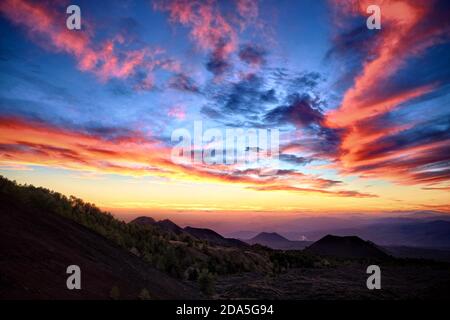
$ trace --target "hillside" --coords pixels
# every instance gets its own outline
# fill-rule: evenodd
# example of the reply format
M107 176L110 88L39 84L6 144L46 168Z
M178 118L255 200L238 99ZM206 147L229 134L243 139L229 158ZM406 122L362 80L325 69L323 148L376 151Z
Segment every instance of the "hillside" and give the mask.
M162 229L166 231L172 232L178 235L180 235L184 233L184 232L183 228L182 228L170 220L169 219L165 219L157 222L156 225L160 227Z
M343 237L331 235L327 235L305 249L305 252L318 255L351 258L376 258L385 259L390 256L387 254L371 242L365 241L358 237L354 236L345 236Z
M0 233L1 259L0 265L1 283L0 298L53 299L109 299L112 288L117 286L120 299L137 299L142 290L146 289L152 299L166 299L195 298L201 296L199 292L149 265L128 251L81 225L64 217L49 213L44 210L30 209L21 202L14 201L0 192ZM82 290L67 290L66 285L66 267L73 264L80 266L81 272Z
M13 291L17 289L17 297L28 294L26 288L40 288L40 281L46 281L55 272L61 272L51 281L60 281L65 278L65 270L59 270L66 262L70 264L85 263L89 268L93 285L98 284L100 289L84 290L80 294L86 294L86 298L104 298L112 288L122 286L122 298L136 298L136 291L146 289L153 294L153 298L175 298L183 296L196 298L199 292L188 288L193 286L211 294L209 287L213 286L214 276L242 272L266 272L271 271L270 252L262 251L250 253L240 249L231 247L211 246L207 241L194 238L184 231L180 234L170 231L165 227L176 225L164 219L162 225L153 226L150 219L140 220L140 223L127 223L117 220L113 216L78 198L70 197L42 188L26 185L19 185L0 176L1 223L2 229L1 239L2 257L10 257L2 261L0 281ZM62 294L44 289L39 289L34 296L51 297L66 297L67 293ZM38 270L48 269L41 277L33 272L25 272L30 265L28 261ZM45 228L48 224L55 224L51 229ZM189 280L189 286L182 284L185 280ZM34 242L41 244L34 249ZM57 285L50 282L51 289ZM146 285L150 288L137 288ZM73 255L75 262L70 262ZM99 274L105 269L104 275ZM46 256L46 260L39 259ZM21 223L29 228L22 227Z
M180 235L184 233L184 232L183 228L182 228L170 220L166 219L158 221L150 217L146 216L140 216L142 217L138 217L128 223L143 226L155 226L159 228L163 231L174 233L176 235Z
M231 246L244 247L248 245L244 242L237 239L227 238L222 236L216 232L210 229L198 228L188 226L184 228L184 231L198 239L206 240L211 244L226 246Z
M204 228L197 228L189 226L183 228L168 219L157 221L150 217L145 216L141 216L129 222L131 224L136 224L142 226L149 226L156 227L163 231L175 234L176 235L192 236L194 239L206 241L211 245L215 245L229 247L242 247L249 246L244 242L237 239L226 238L221 235L213 230Z

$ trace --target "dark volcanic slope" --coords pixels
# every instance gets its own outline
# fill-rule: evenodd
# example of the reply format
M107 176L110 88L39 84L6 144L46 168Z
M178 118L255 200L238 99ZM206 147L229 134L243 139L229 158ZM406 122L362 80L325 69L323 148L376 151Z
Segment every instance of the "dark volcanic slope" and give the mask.
M183 229L169 219L163 219L165 220L161 220L156 223L161 229L172 232L176 234L181 234L185 231Z
M403 300L409 299L418 300L430 299L437 300L450 300L450 274L448 265L440 264L424 264L412 263L396 265L391 263L381 264L382 274L382 290L368 290L366 286L367 275L366 270L368 265L366 261L348 261L335 268L291 268L275 277L259 277L252 273L245 273L229 276L219 276L216 285L217 296L221 299L268 299L307 300Z
M99 235L74 222L63 217L38 210L26 211L17 203L12 203L0 193L0 299L108 299L113 286L118 286L121 299L136 299L143 288L147 289L153 299L198 298L197 292L178 281L150 267L138 258ZM66 267L73 264L80 266L82 290L67 290L66 285Z
M320 255L340 257L357 258L388 258L389 256L384 252L372 243L365 241L358 237L354 236L345 236L341 237L339 236L327 235L310 246L305 249L306 252Z

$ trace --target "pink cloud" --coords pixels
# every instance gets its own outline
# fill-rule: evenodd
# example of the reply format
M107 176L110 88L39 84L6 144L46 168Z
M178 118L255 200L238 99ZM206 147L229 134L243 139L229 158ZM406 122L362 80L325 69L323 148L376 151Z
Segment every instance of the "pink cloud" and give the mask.
M175 105L170 108L168 112L168 115L177 119L181 120L185 119L186 114L185 107L181 105Z
M74 56L77 61L80 70L94 73L101 81L106 81L112 78L127 78L136 72L139 67L150 75L156 67L172 71L179 70L180 64L170 59L162 59L161 54L165 52L158 48L152 48L146 47L134 50L127 50L117 47L123 43L124 39L118 36L106 41L99 47L95 46L90 33L83 31L72 31L67 29L61 21L65 21L65 16L55 12L43 3L33 2L25 0L5 0L0 3L0 12L12 22L23 27L31 38L47 49L66 53ZM145 88L149 87L150 82L146 82Z

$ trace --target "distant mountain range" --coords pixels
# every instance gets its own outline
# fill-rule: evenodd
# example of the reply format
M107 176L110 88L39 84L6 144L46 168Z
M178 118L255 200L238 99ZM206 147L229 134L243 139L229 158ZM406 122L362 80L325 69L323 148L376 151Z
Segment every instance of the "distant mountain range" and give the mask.
M446 221L450 222L450 214L436 211L412 211L408 212L397 212L373 214L349 214L343 213L339 215L327 215L326 213L312 216L307 214L303 215L300 213L291 217L284 216L277 220L277 218L272 216L267 217L263 216L258 216L256 221L252 224L246 220L238 225L227 223L219 219L215 223L209 222L206 227L216 230L214 225L218 225L218 231L226 237L242 239L249 239L261 232L275 232L290 240L299 240L316 241L328 234L336 234L337 231L342 235L352 235L352 231L369 228L378 225L388 225L419 223L437 221ZM358 236L365 238L363 233ZM366 239L373 241L375 239ZM392 242L389 244L396 244Z
M226 238L211 229L190 227L190 226L183 228L179 226L170 220L167 219L158 221L150 217L144 216L135 219L130 222L132 224L157 226L158 227L165 231L172 232L178 235L184 234L188 234L198 239L207 241L212 244L223 246L231 246L244 247L249 245L241 240L230 238Z
M274 249L289 250L299 250L303 249L312 243L308 241L292 241L276 233L261 232L253 238L246 240L247 243L252 244L258 244L262 245L267 246Z
M348 228L321 230L304 233L309 238L314 239L322 237L324 234L345 235L355 235L378 244L386 246L407 246L427 248L450 248L450 221L445 220L397 219L392 219L384 222L353 228Z
M326 230L321 230L305 233L308 239L321 239L328 234L339 236L353 235L382 247L395 256L417 258L435 258L439 260L450 261L449 251L450 247L450 221L444 220L431 220L432 215L416 214L421 218L384 218L379 220L382 222L351 228L345 228ZM162 229L179 235L184 233L216 245L225 246L242 246L258 244L274 249L285 250L301 250L311 245L315 241L306 241L290 240L276 232L261 232L248 239L237 239L224 237L213 230L204 228L187 227L183 228L168 219L157 221L150 217L143 216L135 219L130 223L157 226ZM255 234L255 232L243 231L235 234L242 236Z
M347 228L343 222L348 222L344 219L324 217L326 218L317 217L314 224L314 218L309 218L299 219L287 222L283 222L273 227L276 231L283 239L274 240L257 238L259 233L251 230L236 231L226 234L230 237L234 237L250 243L258 243L270 246L275 248L282 248L274 242L287 243L287 241L300 241L296 239L301 239L299 247L302 248L301 242L308 241L316 241L329 234L344 236L350 235L354 235L382 246L405 246L436 249L450 249L450 215L439 213L424 211L426 212L415 212L402 216L374 218L367 218L363 221L361 217L354 218L360 222L349 222ZM323 228L322 222L326 225L333 225L333 227ZM303 220L306 225L301 225Z

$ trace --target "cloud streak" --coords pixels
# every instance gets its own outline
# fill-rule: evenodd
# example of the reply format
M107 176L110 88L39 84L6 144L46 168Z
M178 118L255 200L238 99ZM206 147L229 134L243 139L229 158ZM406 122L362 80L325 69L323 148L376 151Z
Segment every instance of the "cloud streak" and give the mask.
M449 35L448 22L442 25L439 11L428 3L394 0L390 1L334 1L335 7L345 15L366 15L365 10L371 4L379 4L382 14L382 30L375 36L370 38L370 43L364 43L368 55L363 63L362 70L355 78L353 84L345 93L339 108L329 111L326 116L325 122L328 127L344 130L338 154L341 172L349 174L359 174L365 176L386 178L406 184L425 183L437 183L448 179L448 164L444 164L448 157L443 149L448 140L442 131L432 139L416 145L408 142L406 136L414 131L421 132L412 123L400 124L388 120L391 113L405 105L425 96L436 89L437 84L433 83L419 86L401 87L394 82L394 76L405 67L409 59L423 55L426 50L442 42ZM434 164L434 169L430 168Z
M177 164L170 160L171 149L158 141L139 132L129 132L125 135L104 136L100 134L86 133L56 127L43 122L27 121L23 119L0 117L0 164L23 166L33 165L55 167L86 172L108 173L135 176L156 176L179 180L231 183L235 183L250 187L262 186L290 191L299 191L317 193L321 193L332 196L339 196L360 197L359 193L328 190L341 185L341 182L301 173L294 170L279 170L276 175L267 176L254 169L239 170L229 166L223 165L209 166L205 165ZM21 132L20 138L16 135Z

